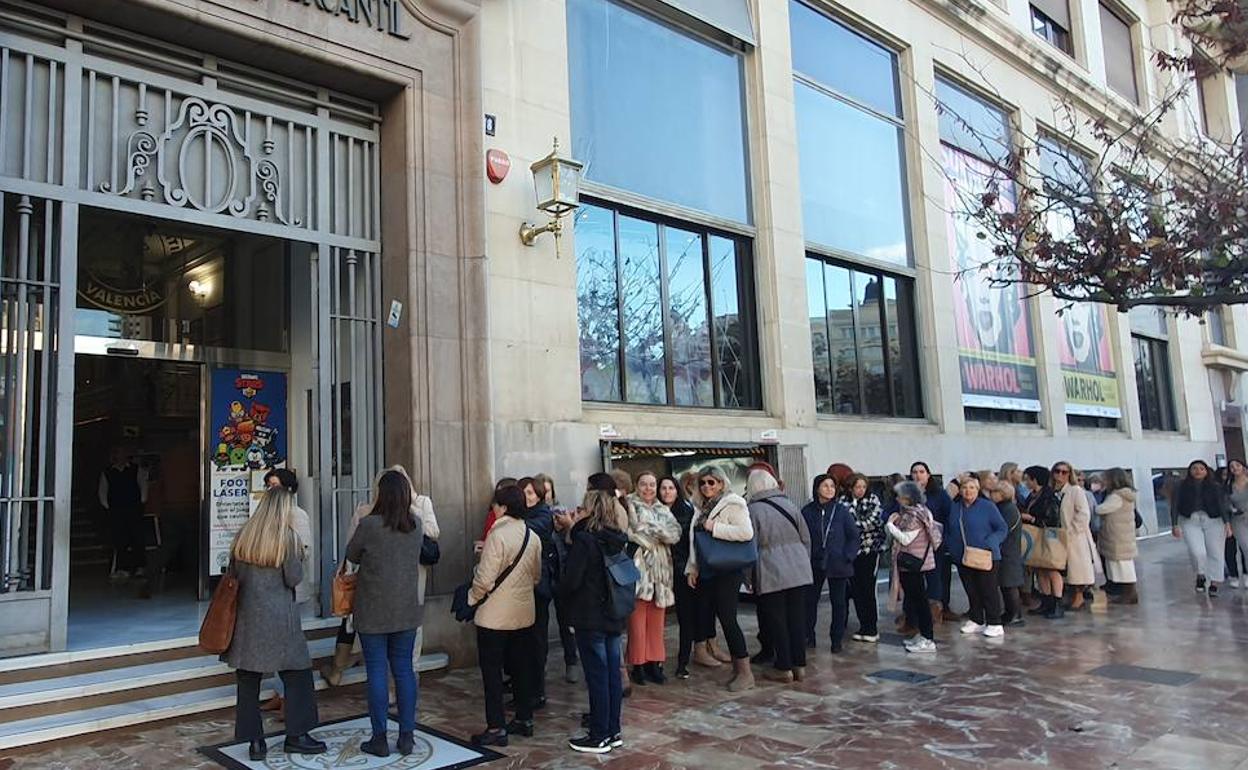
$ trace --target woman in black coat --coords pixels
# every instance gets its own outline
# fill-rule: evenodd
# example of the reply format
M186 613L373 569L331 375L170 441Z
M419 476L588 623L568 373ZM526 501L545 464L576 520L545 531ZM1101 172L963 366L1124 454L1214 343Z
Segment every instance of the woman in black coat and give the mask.
M1009 530L1000 548L1001 556L998 575L999 586L1002 596L1004 609L1002 625L1021 625L1025 622L1022 617L1019 589L1023 586L1025 579L1021 539L1021 514L1014 500L1016 493L1014 485L1007 480L999 480L988 493L990 498L996 505Z
M676 601L675 607L679 629L679 640L677 650L677 665L675 676L679 679L688 679L690 675L688 668L694 644L704 641L714 634L713 620L709 632L705 627L706 623L699 624L699 608L697 592L683 578L690 551L690 524L695 513L694 507L682 494L679 483L673 476L665 476L659 481L658 498L673 514L681 528L681 539L670 548L673 565L673 574L678 577L673 582Z
M1209 597L1217 597L1219 585L1225 574L1225 542L1230 533L1228 501L1222 484L1218 482L1209 466L1203 460L1196 460L1189 465L1187 475L1180 484L1174 499L1175 517L1172 533L1175 538L1184 540L1196 575L1196 593L1208 592Z
M627 620L609 617L606 612L609 589L605 559L622 552L628 541L627 536L620 528L620 506L613 493L591 491L586 497L570 533L567 559L558 589L565 604L567 620L574 630L589 696L590 714L588 734L569 740L569 747L580 752L603 754L622 744L620 718L623 693L621 666L621 637Z

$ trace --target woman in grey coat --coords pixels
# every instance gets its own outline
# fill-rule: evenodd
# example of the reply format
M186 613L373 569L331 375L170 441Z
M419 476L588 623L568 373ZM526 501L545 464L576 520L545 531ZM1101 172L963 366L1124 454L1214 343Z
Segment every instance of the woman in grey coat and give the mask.
M1000 481L988 490L989 497L996 505L1007 526L1007 535L1000 548L1001 557L998 575L999 587L1003 600L1004 614L1002 620L1002 625L1023 625L1020 590L1025 585L1025 576L1021 537L1021 515L1015 500L1016 491L1012 482Z
M418 687L412 663L415 638L422 621L423 607L417 585L423 536L421 519L411 511L412 487L406 476L396 470L387 470L379 478L377 499L370 513L361 519L346 548L346 560L359 566L358 581L353 610L354 623L361 642L367 673L368 706L372 730L372 739L361 744L361 752L386 758L390 753L387 735L388 705L388 673L394 679L399 727L398 746L401 755L410 755L414 748L415 715Z
M232 547L232 567L239 581L237 614L232 642L220 659L236 669L237 689L235 738L249 741L249 759L261 762L268 752L259 707L260 683L266 672L278 672L285 685L287 695L285 752L315 755L326 751L326 744L311 737L308 733L319 724L311 667L311 661L295 601L295 588L303 579L302 544L292 528L293 496L279 488L266 490L257 509L238 534Z
M774 650L774 668L764 674L765 678L785 683L802 680L805 674L806 652L805 590L813 581L810 559L810 536L805 519L794 504L780 489L777 479L766 469L754 469L747 478L748 508L758 547L758 560L755 566L752 584L757 600L765 638Z

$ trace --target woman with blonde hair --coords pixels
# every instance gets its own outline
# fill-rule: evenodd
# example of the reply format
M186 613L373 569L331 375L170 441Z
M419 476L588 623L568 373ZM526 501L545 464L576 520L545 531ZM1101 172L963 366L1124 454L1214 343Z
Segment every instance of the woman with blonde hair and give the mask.
M641 575L637 585L637 602L628 624L627 664L632 667L631 680L636 686L648 683L663 684L667 681L662 667L666 659L664 633L666 609L675 605L673 565L671 547L681 539L681 528L670 510L658 498L658 475L648 470L639 474L636 480L637 493L630 497L628 538L637 548L633 560Z
M302 544L292 528L293 496L279 488L266 490L257 509L237 535L231 549L231 568L239 582L237 612L232 644L219 658L236 671L237 691L235 738L249 742L249 759L261 762L268 750L259 707L260 684L265 672L278 672L287 690L285 752L315 755L326 751L326 743L313 739L309 734L319 723L309 652L296 606L294 590L303 579Z
M1137 578L1134 559L1139 554L1135 536L1135 506L1137 494L1132 486L1125 470L1119 467L1108 469L1104 474L1106 497L1094 510L1102 522L1098 545L1102 556L1107 580L1120 587L1119 593L1109 598L1111 602L1127 604L1138 604Z

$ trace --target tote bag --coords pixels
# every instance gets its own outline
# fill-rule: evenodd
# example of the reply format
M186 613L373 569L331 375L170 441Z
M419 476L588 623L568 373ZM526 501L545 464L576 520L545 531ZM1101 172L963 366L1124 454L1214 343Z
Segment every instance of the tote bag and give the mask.
M331 587L331 594L332 614L339 617L344 617L351 614L353 610L355 592L358 579L358 575L353 573L349 574L345 572L345 561L333 577Z
M207 652L214 654L222 654L230 647L236 623L239 582L231 564L230 569L223 575L213 595L199 632L199 646Z
M1026 555L1025 562L1026 566L1036 569L1064 570L1067 565L1067 550L1064 529L1052 527L1039 527L1025 523L1023 527L1026 538L1031 540L1032 546Z
M696 553L699 567L713 574L722 574L743 570L753 565L758 559L757 542L752 539L748 541L731 541L716 539L711 533L704 530L699 530L695 533Z

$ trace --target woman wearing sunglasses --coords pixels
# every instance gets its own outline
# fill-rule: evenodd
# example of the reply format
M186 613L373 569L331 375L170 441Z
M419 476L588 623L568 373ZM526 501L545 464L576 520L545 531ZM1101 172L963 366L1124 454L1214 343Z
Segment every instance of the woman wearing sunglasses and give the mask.
M1066 531L1068 556L1066 578L1071 594L1069 609L1077 611L1086 605L1084 590L1095 584L1095 574L1100 568L1100 560L1091 531L1091 507L1084 489L1075 482L1076 472L1068 462L1060 461L1051 468L1053 484L1060 499L1060 509L1062 528Z
M718 540L744 542L752 540L754 535L746 500L729 489L727 475L717 466L707 466L698 474L696 506L698 510L691 523L691 550L686 569L689 585L708 597L723 630L733 662L734 675L727 685L730 691L737 692L752 688L754 681L745 640L737 620L739 590L744 578L743 570L715 573L706 565L700 563L695 534L702 529Z

